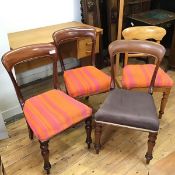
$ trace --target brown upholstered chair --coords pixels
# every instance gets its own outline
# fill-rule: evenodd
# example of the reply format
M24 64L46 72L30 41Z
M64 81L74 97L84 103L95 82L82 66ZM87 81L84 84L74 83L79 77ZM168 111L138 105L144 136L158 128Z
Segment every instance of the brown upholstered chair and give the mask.
M132 59L133 58L140 58L147 56L147 55L140 53L142 54L134 53L125 53L124 64L124 66L122 76L121 87L125 89L147 91L148 88L151 80L151 72L153 72L155 65L157 60L155 58L155 64L128 64L128 61ZM165 35L166 34L166 30L164 28L156 26L137 26L135 27L131 27L127 28L122 31L122 34L125 40L149 40L149 39L153 40L158 43L160 43L160 42ZM173 81L169 76L163 69L159 68L159 69L155 83L155 87L154 90L155 92L159 92L163 94L162 99L160 104L159 117L160 118L162 118L168 99L171 89L173 85ZM117 82L119 82L118 80L117 78Z
M25 46L8 52L2 57L2 62L8 73L13 83L19 101L24 113L25 117L29 130L29 138L33 140L33 132L38 139L40 143L41 153L43 157L44 161L44 168L47 172L48 175L50 172L51 165L49 161L49 156L48 143L51 138L57 134L61 132L75 124L85 119L87 136L86 142L89 148L92 141L91 136L91 119L92 109L76 100L72 98L63 92L59 90L58 82L57 65L58 59L56 49L54 45L50 44L38 44L36 45ZM37 95L25 100L24 99L17 83L12 72L13 67L17 64L24 62L31 61L35 59L41 59L43 58L47 58L52 60L53 64L53 89Z
M103 72L99 70L95 67L95 55L96 31L94 28L86 27L77 27L75 28L69 28L61 30L59 30L53 33L53 38L55 45L57 48L59 52L58 53L64 74L64 80L67 92L70 96L75 98L78 97L86 97L103 92L109 91L110 87L111 77L107 75ZM75 41L79 39L79 38L90 39L90 41L88 45L89 50L86 52L90 53L90 66L84 66L82 67L69 70L65 70L61 53L61 45L69 41Z
M99 153L100 147L100 143L101 129L103 124L117 126L140 130L149 132L148 149L145 157L148 164L152 157L152 153L155 142L159 128L159 120L157 114L156 109L152 95L154 87L155 80L159 67L161 61L164 55L165 51L164 47L159 44L149 41L129 40L131 41L122 40L118 40L113 42L109 45L109 52L110 56L111 66L112 86L115 87L114 62L115 57L117 53L132 52L148 54L152 56L158 60L156 66L152 75L151 83L150 84L148 93L144 92L129 91L122 89L114 89L110 92L108 97L107 97L102 105L95 115L95 145L96 153Z

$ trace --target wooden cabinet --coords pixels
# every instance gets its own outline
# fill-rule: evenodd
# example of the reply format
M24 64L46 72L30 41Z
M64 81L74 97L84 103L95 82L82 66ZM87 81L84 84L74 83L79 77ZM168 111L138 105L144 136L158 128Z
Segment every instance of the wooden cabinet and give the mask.
M167 70L172 67L173 68L175 68L175 27L174 25L174 30L173 34L171 47L170 52L170 54L168 58L168 66Z
M103 46L108 47L108 44L112 41L116 40L117 36L118 18L119 8L119 4L120 0L81 0L82 18L82 22L89 24L94 26L103 28L104 32L103 41ZM123 28L125 28L127 24L127 20L126 19L128 15L132 14L146 11L150 9L151 4L151 0L125 0L124 15L124 20Z

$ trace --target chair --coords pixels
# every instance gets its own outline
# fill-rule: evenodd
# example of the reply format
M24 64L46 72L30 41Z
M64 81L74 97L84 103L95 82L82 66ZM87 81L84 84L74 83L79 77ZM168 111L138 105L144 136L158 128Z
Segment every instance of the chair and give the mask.
M48 174L50 173L51 165L49 161L49 152L48 145L49 141L52 137L79 122L85 119L87 136L86 142L89 148L92 141L91 136L91 119L92 109L81 103L77 101L58 89L59 88L58 84L57 65L58 58L55 46L51 44L38 44L26 46L10 51L3 55L2 62L8 73L12 81L21 106L23 110L28 127L29 131L29 138L33 140L33 132L38 139L40 143L41 153L43 157L44 161L44 168ZM16 81L12 72L13 67L17 64L24 62L31 61L35 59L41 59L43 58L47 58L52 60L53 64L53 89L32 97L26 100L25 101L23 97L19 87Z
M78 27L74 28L69 28L61 30L59 30L53 33L53 38L55 45L59 51L58 53L64 74L64 79L65 85L67 92L70 96L75 98L78 97L88 97L88 96L108 91L110 88L110 84L111 80L110 76L107 75L95 67L95 48L96 36L96 32L94 28L86 27ZM60 50L61 45L65 43L65 42L77 40L80 38L91 38L91 42L87 45L91 45L89 47L89 52L91 53L90 60L90 66L84 66L82 67L69 70L65 70L61 53L61 48Z
M128 62L128 58L131 58L144 57L148 55L135 53L125 53L124 63L124 67L123 69L121 86L125 89L142 90L147 90L150 84L151 78L151 76L154 70L155 66L154 64L143 64L145 65L137 64L129 65ZM127 28L122 31L122 34L125 40L148 40L150 39L155 41L160 44L160 42L165 35L166 34L166 30L160 27L154 26L138 26L136 27L131 27ZM170 78L168 74L164 72L160 67L158 73L155 83L155 86L154 91L163 93L163 95L160 106L159 114L159 118L161 118L164 113L165 107L167 103L169 94L170 94L171 88L173 85L173 80ZM157 60L155 58L155 65ZM117 82L119 82L118 79Z
M158 59L156 66L152 75L151 82L149 88L148 93L145 92L131 91L123 89L113 89L109 94L100 108L95 115L95 146L96 152L98 155L100 148L100 141L102 125L111 125L133 129L149 132L148 149L146 156L146 162L149 163L152 158L152 153L155 142L159 128L159 120L156 111L156 109L152 95L155 81L159 67L161 61L164 55L165 51L164 47L159 44L149 41L129 40L131 41L123 40L119 40L112 42L109 46L109 50L111 65L112 87L115 88L114 60L117 53L121 53L128 52L132 52L148 54Z

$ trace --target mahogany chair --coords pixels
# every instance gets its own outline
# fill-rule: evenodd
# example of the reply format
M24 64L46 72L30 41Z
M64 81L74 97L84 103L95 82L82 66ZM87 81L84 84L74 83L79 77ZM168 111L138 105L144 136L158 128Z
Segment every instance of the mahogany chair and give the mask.
M96 36L96 32L94 28L87 27L83 27L79 26L81 27L62 29L64 30L59 30L53 33L53 38L55 45L57 48L59 52L58 53L59 57L62 67L64 73L63 77L64 77L65 86L68 94L72 97L76 98L77 97L88 97L91 95L97 94L103 92L109 91L110 87L111 78L107 75L95 67L95 54ZM60 48L63 43L70 41L75 41L79 39L80 38L91 39L91 43L88 43L89 48L88 53L91 53L90 60L90 66L84 66L82 67L69 70L65 70L61 53L61 49Z
M124 64L124 66L122 76L121 87L125 89L136 90L147 91L148 88L150 84L151 78L151 76L154 70L155 66L154 64L128 64L128 59L143 57L147 56L147 55L140 53L142 54L134 53L125 53ZM136 27L131 27L127 28L122 31L122 34L125 40L153 40L158 43L160 43L160 42L165 35L167 31L163 28L156 26L138 26ZM159 69L156 80L155 81L155 86L154 91L163 93L163 95L160 106L159 114L159 118L161 118L164 113L165 107L167 103L170 92L173 85L173 81L169 76L168 74L164 72L165 71L160 68ZM120 84L118 78L116 78L118 86ZM155 58L155 65L157 60Z
M3 55L2 62L8 73L12 81L21 106L23 110L28 127L29 131L29 138L33 140L33 132L40 143L41 153L43 157L44 161L44 168L48 174L50 173L51 165L49 161L49 152L48 145L49 141L52 137L79 122L85 119L86 126L85 126L87 134L86 142L89 148L92 141L91 136L91 119L92 109L76 100L72 98L63 92L59 90L57 68L57 64L58 60L57 53L55 46L51 44L38 44L26 46L10 51ZM12 72L13 67L17 64L24 62L31 61L35 59L41 59L43 58L47 58L52 60L53 64L53 89L37 95L25 100L24 99L17 83Z
M108 97L107 97L102 105L95 115L95 146L96 152L98 155L100 148L100 140L102 128L102 125L110 125L122 127L144 131L149 132L148 146L148 150L145 156L146 158L146 162L149 163L152 158L152 152L154 147L158 132L159 128L159 120L157 114L156 109L152 95L155 81L159 67L165 52L165 48L159 44L149 41L129 40L131 41L123 40L118 40L113 42L109 46L109 50L111 65L112 87L115 88L114 62L116 54L121 53L127 52L131 52L142 53L150 55L157 59L157 63L151 76L152 76L150 84L147 93L145 92L131 91L123 89L114 89L110 92Z

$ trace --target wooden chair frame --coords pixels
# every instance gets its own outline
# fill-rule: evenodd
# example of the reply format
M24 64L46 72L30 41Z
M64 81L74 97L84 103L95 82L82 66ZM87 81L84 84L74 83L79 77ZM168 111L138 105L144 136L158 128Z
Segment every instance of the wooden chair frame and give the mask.
M116 85L115 80L115 62L116 54L121 53L129 52L133 53L134 52L148 54L146 55L152 56L155 58L157 58L157 61L156 66L153 73L150 85L148 88L148 93L152 95L154 90L154 85L157 73L161 62L165 53L165 49L163 46L155 44L154 42L147 41L131 40L133 41L118 40L113 42L109 45L109 50L111 66L111 75L112 79L111 88L115 88ZM120 125L105 122L97 121L95 121L95 149L97 154L98 154L101 147L100 140L101 139L102 127L104 124L118 126ZM155 140L156 142L158 132L152 132L148 131L149 132L148 141L148 149L146 155L145 154L146 160L147 165L153 157L152 155L153 149L155 145ZM139 129L137 130L146 131L143 129ZM128 128L130 128L129 125ZM132 128L135 129L137 128Z
M59 58L61 65L61 67L64 74L65 68L63 63L63 59L61 53L61 45L65 43L66 42L74 41L79 39L80 38L90 38L91 40L91 42L87 44L90 45L91 45L91 50L87 51L87 52L91 53L90 58L90 65L96 67L95 64L95 56L96 38L96 32L95 28L91 27L79 26L80 27L76 27L59 30L53 33L52 38L53 36L54 43L56 47L59 52L58 51ZM78 96L78 98L85 97L87 100L89 97L89 95L84 95L86 96ZM67 93L68 93L66 86L65 86ZM90 95L95 95L96 93L92 94Z
M26 46L10 51L3 55L2 59L2 63L7 71L11 79L13 84L20 104L22 109L23 109L25 101L18 85L14 76L12 72L12 70L14 66L23 62L31 61L36 59L40 59L48 57L52 60L53 64L53 88L56 89L60 89L58 83L58 76L57 67L58 57L57 50L53 44L34 44L36 45L32 45ZM44 169L46 170L47 174L50 174L51 165L49 161L49 152L48 145L50 138L49 139L49 140L41 141L39 140L41 152L42 155L44 160ZM91 135L92 126L91 128L91 116L85 120L86 127L85 125L85 127L87 135L86 142L88 146L89 149L92 142ZM33 137L33 132L26 120L29 132L29 137L32 141Z

